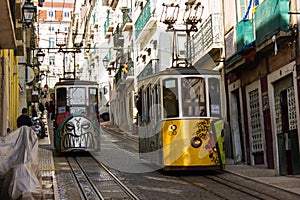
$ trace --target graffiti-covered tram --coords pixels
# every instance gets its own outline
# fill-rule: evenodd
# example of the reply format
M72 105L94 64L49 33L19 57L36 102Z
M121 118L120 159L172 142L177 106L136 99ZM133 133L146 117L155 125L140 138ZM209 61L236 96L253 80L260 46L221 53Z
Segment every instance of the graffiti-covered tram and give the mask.
M223 108L221 78L219 72L208 70L201 70L193 68L175 68L173 67L146 77L139 77L138 82L137 108L138 114L139 153L140 157L158 165L164 170L200 169L224 169L225 165L224 136Z
M99 124L98 101L98 86L97 82L77 80L62 80L56 83L55 88L54 132L54 146L58 153L84 151L98 151L100 147L100 133Z

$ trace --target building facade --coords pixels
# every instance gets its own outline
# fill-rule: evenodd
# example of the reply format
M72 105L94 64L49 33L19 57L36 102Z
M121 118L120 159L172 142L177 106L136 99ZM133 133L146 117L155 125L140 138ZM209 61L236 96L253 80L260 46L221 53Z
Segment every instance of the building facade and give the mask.
M37 27L39 48L43 50L46 55L43 62L40 67L41 74L44 74L41 84L42 89L46 85L48 85L48 88L53 88L55 84L59 79L63 77L64 71L68 72L73 70L73 66L72 63L74 59L72 53L68 53L60 52L58 48L66 48L73 47L72 41L66 36L65 46L59 46L60 41L58 41L59 35L64 34L69 37L73 35L71 33L72 17L76 15L74 15L74 0L56 0L52 1L47 1L43 3L43 7L38 7L38 23Z
M21 66L17 63L22 62L23 55L26 55L25 46L24 44L26 40L26 32L24 32L24 28L21 26L23 25L17 22L22 19L22 14L21 9L24 2L19 0L14 1L12 0L0 1L0 15L1 19L0 28L1 33L0 36L0 59L1 79L0 77L1 86L0 93L2 98L0 100L0 114L1 112L0 120L0 124L1 136L6 135L8 129L12 130L16 129L16 119L20 113L19 104L19 93L23 93L24 89L18 82L18 71Z
M299 137L300 129L299 116L299 40L298 30L299 15L291 14L299 9L299 1L287 0L242 1L224 1L224 34L226 50L225 72L228 103L228 119L231 127L230 135L231 145L229 155L236 163L245 162L250 165L274 169L281 175L294 174L300 174Z

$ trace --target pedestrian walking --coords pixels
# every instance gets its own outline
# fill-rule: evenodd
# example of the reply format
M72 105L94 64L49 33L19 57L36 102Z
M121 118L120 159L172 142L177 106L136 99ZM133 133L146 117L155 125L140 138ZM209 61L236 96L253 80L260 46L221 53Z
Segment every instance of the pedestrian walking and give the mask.
M49 118L50 117L49 106L49 102L47 100L45 104L45 108L47 111L47 117Z
M28 110L27 108L23 108L22 110L22 114L17 118L17 127L19 128L24 125L31 127L32 126L32 122L31 119L28 114Z
M55 113L54 115L55 112L54 113L55 110L55 105L53 101L50 101L50 105L49 106L51 114L51 120L54 120L55 116Z
M37 111L36 110L35 105L32 105L32 117L38 117Z
M40 100L39 105L39 110L41 113L41 117L43 117L45 108L42 102Z

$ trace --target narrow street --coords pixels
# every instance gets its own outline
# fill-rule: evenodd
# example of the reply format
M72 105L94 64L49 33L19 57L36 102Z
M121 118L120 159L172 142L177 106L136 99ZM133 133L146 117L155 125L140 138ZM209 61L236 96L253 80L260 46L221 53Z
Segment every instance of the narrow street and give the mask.
M138 159L136 136L124 132L108 123L103 123L102 128L102 136L101 151L94 153L69 154L65 156L58 156L53 153L54 166L53 175L56 185L52 188L56 188L55 195L57 199L160 199L231 199L239 198L250 199L298 199L300 196L300 177L291 177L275 181L277 178L269 172L261 169L253 169L245 167L233 165L228 165L229 171L198 171L176 172L165 173L146 161ZM130 191L131 196L129 197L115 183L114 178L118 179L119 184L126 190ZM105 166L113 176L113 178L105 172L100 170L98 162ZM261 173L259 177L251 177L242 174L248 172L255 174ZM48 119L49 123L50 139L53 134L51 126L52 121ZM267 181L268 175L270 180L273 179L273 184ZM48 145L42 147L52 149ZM75 159L78 164L74 164ZM240 171L242 169L246 170L244 172Z

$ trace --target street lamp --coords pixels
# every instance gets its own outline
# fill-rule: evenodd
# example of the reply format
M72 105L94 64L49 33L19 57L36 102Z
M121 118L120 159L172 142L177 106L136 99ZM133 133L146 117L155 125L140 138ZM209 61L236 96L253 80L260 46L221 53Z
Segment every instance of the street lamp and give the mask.
M198 30L196 25L197 25L198 22L201 22L202 18L201 19L203 12L204 6L200 4L202 3L200 2L195 3L193 2L186 2L185 4L186 6L184 14L183 21L185 22L186 26L191 25L190 30L192 31L196 31ZM188 30L188 27L187 28Z
M33 2L32 2L29 0L27 0L24 4L22 8L22 21L19 22L21 23L28 27L32 24L35 13L36 15L37 10L36 6L34 6Z
M185 27L184 29L175 29L174 25L178 18L178 13L180 9L179 4L170 3L170 4L163 3L163 10L160 21L168 25L167 30L171 30L174 31L173 39L172 60L172 65L173 67L177 67L183 64L186 66L190 66L191 64L191 47L190 32L192 31L196 31L198 30L197 25L198 22L201 22L203 11L204 8L199 0L195 0L193 1L187 1L185 4L185 8L183 18L183 20ZM179 58L177 54L175 53L176 43L175 37L177 31L181 31L186 32L186 57L184 58Z
M66 76L68 75L72 75L74 80L75 78L76 80L76 53L81 53L81 51L80 49L83 45L83 34L76 34L74 38L73 39L73 48L67 48L67 32L62 32L58 30L58 32L56 32L56 46L60 47L59 48L58 52L61 53L63 53L63 68L64 72L63 73L63 77L64 79L69 78L67 79L71 78ZM65 54L68 53L73 53L74 55L74 62L73 71L70 71L70 68L67 72L66 69L66 61Z
M74 42L73 43L74 47L79 49L79 48L83 46L83 34L76 34L76 36L74 38Z
M177 21L179 12L179 4L173 4L175 3L168 4L164 3L162 4L163 8L163 9L160 21L168 25L167 29L169 30L173 30L174 28L174 23Z
M38 63L40 64L43 63L44 57L45 57L45 53L40 49L39 49L36 55Z
M107 69L108 65L108 60L106 56L105 56L102 61L103 62L103 66Z
M33 67L36 79L34 79L38 82L40 79L40 68L41 62L42 64L45 56L45 53L40 49L39 49L36 54L34 58L34 62L32 66Z
M57 33L56 31L56 46L59 46L60 48L60 50L62 50L61 48L64 46L66 46L67 33L65 32L60 32L59 29Z

